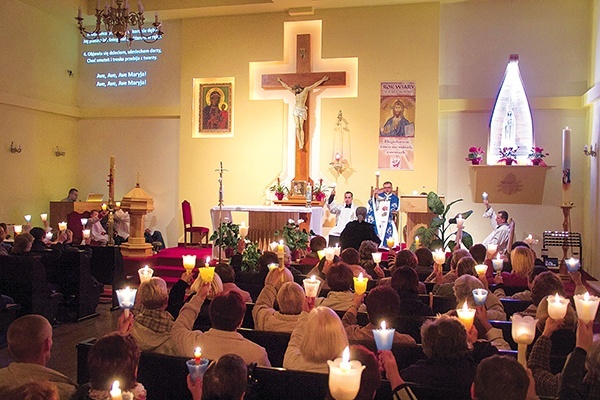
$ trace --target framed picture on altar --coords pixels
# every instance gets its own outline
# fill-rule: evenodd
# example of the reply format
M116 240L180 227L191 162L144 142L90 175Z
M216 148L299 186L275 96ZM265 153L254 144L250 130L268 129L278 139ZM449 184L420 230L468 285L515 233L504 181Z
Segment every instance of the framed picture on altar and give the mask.
M291 182L290 189L289 198L293 199L297 199L300 198L305 199L306 195L307 181L299 180L292 180Z
M233 116L234 106L233 101L234 79L233 77L226 78L193 78L193 94L194 98L193 107L193 122L192 137L204 138L227 137L233 137Z

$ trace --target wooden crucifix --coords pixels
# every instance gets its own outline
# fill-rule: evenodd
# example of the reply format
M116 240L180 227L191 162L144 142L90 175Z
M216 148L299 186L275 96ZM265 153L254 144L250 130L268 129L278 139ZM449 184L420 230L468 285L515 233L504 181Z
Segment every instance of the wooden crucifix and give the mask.
M311 126L313 114L310 108L310 91L318 86L346 86L346 71L311 72L311 39L310 34L298 34L297 38L296 55L296 73L270 74L262 75L262 88L266 90L277 90L286 89L292 91L296 97L296 101L294 119L296 123L294 129L296 133L295 160L295 180L309 181L309 173ZM306 121L301 117L301 112L306 105Z

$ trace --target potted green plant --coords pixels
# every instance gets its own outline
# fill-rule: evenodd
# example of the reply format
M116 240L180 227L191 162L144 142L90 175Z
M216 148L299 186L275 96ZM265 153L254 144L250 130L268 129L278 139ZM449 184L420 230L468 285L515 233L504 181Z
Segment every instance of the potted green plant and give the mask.
M417 229L416 233L423 245L433 250L440 248L444 250L447 248L452 252L456 245L455 240L450 239L456 236L456 231L452 231L452 225L456 225L456 217L460 214L465 221L473 212L472 210L460 213L449 219L448 214L452 205L464 200L460 199L450 202L446 206L435 192L428 192L427 199L428 209L436 216L432 218L429 227L421 227ZM473 245L473 240L471 235L467 232L463 230L461 243L468 249ZM414 243L410 250L414 250Z
M261 255L259 248L257 243L254 243L248 240L245 240L246 245L244 250L242 254L242 271L252 273L259 272L259 268L258 261Z
M227 257L231 257L234 253L237 247L239 239L239 225L229 222L222 222L218 229L214 231L210 238L211 241L214 241L214 246L221 247L223 248Z
M282 184L279 177L278 177L276 183L269 188L269 190L273 191L278 200L282 201L284 197L289 191L289 190L286 186Z
M472 165L479 165L482 159L484 152L482 148L480 147L470 147L469 150L467 157L465 159L466 161L470 161Z
M308 233L305 229L300 229L300 225L304 222L301 218L297 222L292 219L289 219L287 224L283 227L282 231L276 231L275 235L281 235L285 243L289 248L292 253L292 259L297 259L298 257L293 256L301 250L306 250L310 240L310 236L314 236L315 234L311 229Z
M329 187L323 185L323 179L319 179L319 180L318 184L315 184L315 185L312 192L313 197L315 200L320 202L325 200L326 196L325 190Z

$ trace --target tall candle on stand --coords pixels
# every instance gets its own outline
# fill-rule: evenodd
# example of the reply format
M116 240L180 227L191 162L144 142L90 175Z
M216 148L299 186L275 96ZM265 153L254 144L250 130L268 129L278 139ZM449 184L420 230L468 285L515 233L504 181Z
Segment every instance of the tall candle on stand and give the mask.
M342 358L338 358L333 361L329 360L327 362L329 366L329 382L328 384L330 393L335 400L354 400L360 388L361 375L365 367L357 360L349 361L349 347L346 347L343 352Z
M571 181L571 130L567 127L565 127L562 132L562 204L566 206L570 205L571 203L570 185Z
M574 299L577 312L578 318L582 320L586 323L595 319L600 299L598 297L589 295L589 291L584 294L575 295Z
M376 188L379 188L379 181L380 175L380 171L376 171L375 173L376 179Z
M524 317L518 314L514 314L511 318L512 322L512 331L511 331L513 339L518 345L518 360L520 364L527 368L527 359L526 361L527 346L532 343L535 336L537 320L528 315Z

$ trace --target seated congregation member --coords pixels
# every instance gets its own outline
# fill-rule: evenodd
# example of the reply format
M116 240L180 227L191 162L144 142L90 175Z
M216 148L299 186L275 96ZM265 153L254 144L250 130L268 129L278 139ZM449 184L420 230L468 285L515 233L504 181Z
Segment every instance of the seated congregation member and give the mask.
M437 269L435 273L436 275L435 284L431 292L435 295L446 297L450 297L454 296L454 285L457 278L466 275L476 276L475 266L476 264L475 260L469 256L461 257L456 265L455 274L456 278L450 282L444 283L444 279L441 270Z
M106 246L108 242L108 235L105 229L101 223L102 218L107 215L107 211L102 210L100 213L98 210L92 210L90 213L90 217L86 226L88 226L90 230L90 238L92 246Z
M486 248L483 244L479 243L475 244L469 248L469 254L470 252L472 258L478 263L476 264L482 264L486 261L487 250Z
M377 266L373 260L372 254L378 252L378 243L370 240L366 240L361 243L359 249L359 263L362 268L371 276L376 279L380 279L385 277L385 271L379 266Z
M4 398L4 400L60 400L58 389L55 384L47 380L41 381L31 381L20 386L8 392Z
M296 326L299 316L303 309L305 294L301 286L294 282L290 272L286 268L282 271L278 268L270 271L265 280L265 285L258 298L252 311L255 329L265 331L292 332ZM275 301L277 301L278 307L278 312L275 308Z
M0 256L3 255L7 255L11 252L12 245L4 242L7 238L7 228L5 223L0 223Z
M473 289L484 289L484 286L481 280L471 275L467 274L459 277L454 284L454 295L457 301L458 306L460 306L466 301L470 308L474 308L475 304L473 296ZM502 303L498 297L488 291L488 294L486 298L485 306L489 319L496 320L506 320L507 316Z
M478 365L473 384L471 389L472 399L477 400L537 400L536 387L530 371L526 371L520 363L513 357L495 355L485 359Z
M384 371L392 389L393 399L396 400L417 400L416 396L415 396L407 383L402 378L398 370L396 359L392 352L389 350L386 350L378 352L378 359L382 370Z
M309 243L309 247L311 251L304 256L300 261L300 264L305 265L309 265L313 266L317 265L320 259L318 253L320 251L324 250L327 246L327 241L323 236L317 235L312 238Z
M349 345L350 356L350 360L355 360L360 362L365 367L361 375L360 386L359 391L355 399L360 400L369 400L374 399L381 382L381 374L377 357L372 351L361 345Z
M215 274L219 275L223 285L223 292L232 291L236 291L241 295L244 302L251 302L253 301L249 292L245 291L238 287L235 283L235 272L232 267L228 264L224 263L220 263L215 266Z
M463 249L455 249L450 259L449 263L450 271L444 275L441 282L438 282L439 270L441 273L442 265L435 264L434 270L430 276L424 282L435 282L441 284L447 283L451 283L458 278L457 271L457 265L461 258L466 257L471 255L467 250Z
M407 267L399 267L394 272L391 279L391 286L397 293L400 299L400 303L398 315L401 317L410 317L401 320L403 328L403 332L409 335L419 343L421 338L420 329L422 324L422 320L413 317L426 317L435 315L430 306L419 299L419 283L417 273L413 268Z
M593 321L586 323L579 319L576 347L567 359L562 374L559 395L561 399L596 399L600 398L600 341L593 341Z
M131 334L136 340L142 351L154 352L169 355L177 355L178 353L175 344L171 339L171 331L174 321L173 317L166 309L168 301L168 294L166 282L161 278L157 277L153 277L149 280L141 284L138 289L136 299L136 303L141 304L141 313L136 313Z
M353 305L347 310L342 319L342 322L349 340L374 340L373 329L379 329L382 321L386 322L388 327L395 327L400 308L400 298L394 289L388 286L379 286L372 289L364 299L369 320L369 324L362 327L357 324L357 317L358 309L361 305L364 295L354 294L353 301ZM416 344L416 342L411 336L402 333L397 330L394 333L393 343L407 345Z
M21 233L15 237L13 245L11 249L11 253L9 254L16 255L26 255L30 253L34 239L32 235L28 233Z
M418 262L417 266L415 268L419 278L419 281L423 281L433 272L433 268L434 262L432 253L430 249L426 247L421 247L415 250L415 255L417 256Z
M467 333L462 323L457 319L443 315L435 320L426 321L421 330L421 341L424 353L428 359L418 361L414 364L400 371L400 375L405 381L449 389L464 394L463 398L468 398L470 389L475 373L475 364L470 354Z
M191 380L190 374L187 378L187 385L192 395L193 400L243 400L248 381L248 375L247 366L243 359L234 354L225 354L210 364L207 369L202 380L195 381Z
M365 277L369 279L374 279L367 272L364 268L360 266L359 261L359 253L356 249L352 248L347 248L342 251L340 255L340 260L345 263L349 265L352 270L354 277L358 277L361 272L364 278Z
M69 400L77 388L77 384L65 375L46 367L51 355L52 343L52 328L49 322L43 317L39 315L27 315L17 319L10 325L7 335L8 348L15 360L6 367L0 370L0 398L5 398L7 392L32 380L39 381L46 380L52 382L57 386L61 400Z
M340 257L334 256L333 260L328 260L324 257L320 260L318 264L313 268L305 275L309 277L314 276L321 281L320 290L325 289L329 289L327 282L327 275L331 267L335 264L339 263Z
M340 235L341 248L344 249L350 247L359 250L361 243L366 240L374 241L378 246L381 242L381 241L377 234L375 225L366 222L367 211L367 207L358 207L356 210L356 214L357 220L348 223Z
M327 307L317 307L308 312L302 312L299 318L298 323L291 336L284 358L283 367L287 369L323 373L329 373L327 360L333 360L341 356L344 349L348 344L348 340L340 318L333 310ZM309 309L308 301L305 301L305 309Z
M526 289L528 286L529 278L533 271L535 260L533 252L528 247L522 246L518 246L511 251L510 256L512 271L510 272L504 272L499 276L494 276L494 283L503 285L504 286L509 286L522 288Z
M352 271L348 265L340 262L331 266L328 272L326 280L330 290L326 297L317 297L315 300L315 306L323 306L328 307L334 310L345 311L353 305L353 292L351 291L354 283Z
M81 386L72 400L106 400L114 398L110 393L114 381L118 379L120 389L124 392L130 392L135 400L146 400L146 391L143 385L137 381L137 372L141 351L134 338L129 335L125 335L115 332L104 336L96 341L90 350L88 356L88 367L90 382Z
M248 364L255 362L259 365L271 366L264 348L242 337L243 336L235 331L241 326L246 310L246 304L238 293L232 291L215 296L210 305L209 312L212 328L205 332L192 330L193 325L203 304L209 293L210 284L201 284L197 293L183 306L174 324L171 332L172 340L175 342L180 355L188 355L192 348L201 347L204 357L213 360L217 359L223 355L231 353L239 355Z
M397 269L405 266L414 269L416 269L418 263L418 259L415 253L409 250L402 250L397 253L394 259L391 270L392 274ZM418 293L423 294L427 293L426 285L422 282L418 280ZM384 284L383 280L381 280L379 284ZM385 284L388 284L387 281Z
M204 302L201 307L198 315L194 323L193 330L207 331L211 326L210 309L210 305L215 297L223 292L223 285L218 274L214 274L213 280L209 283L209 292ZM197 293L200 289L200 288L204 283L200 277L197 277L190 287L190 293ZM190 300L191 297L186 300Z

